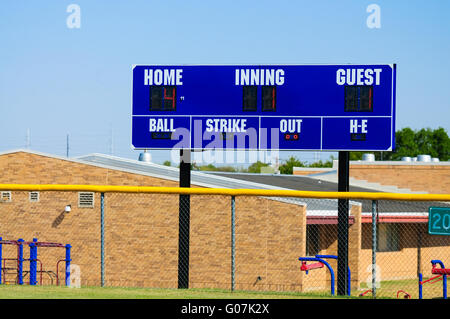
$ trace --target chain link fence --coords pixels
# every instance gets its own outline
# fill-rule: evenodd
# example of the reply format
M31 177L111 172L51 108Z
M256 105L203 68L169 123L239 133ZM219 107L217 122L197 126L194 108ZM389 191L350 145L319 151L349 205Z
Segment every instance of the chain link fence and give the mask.
M72 266L76 266L82 286L177 288L206 288L211 289L296 292L308 294L363 296L381 298L419 298L420 290L423 298L443 298L445 278L434 269L443 267L431 261L440 260L447 268L450 263L450 236L428 234L428 211L431 206L450 207L450 202L387 200L283 197L271 196L190 195L180 194L71 191L11 191L6 196L4 191L0 205L1 266L1 284L29 284L32 262L36 259L36 285L65 285L66 244L71 244L70 258ZM33 239L37 246L37 257L33 258L30 254ZM25 243L19 244L17 239L23 239Z

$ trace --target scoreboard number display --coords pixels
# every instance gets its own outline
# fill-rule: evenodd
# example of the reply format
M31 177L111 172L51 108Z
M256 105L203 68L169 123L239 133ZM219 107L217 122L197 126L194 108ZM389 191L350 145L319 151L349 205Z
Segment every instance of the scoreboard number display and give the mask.
M395 146L395 110L396 64L374 65L347 65L134 65L132 71L132 144L135 149L181 149L288 150L341 151L392 151Z

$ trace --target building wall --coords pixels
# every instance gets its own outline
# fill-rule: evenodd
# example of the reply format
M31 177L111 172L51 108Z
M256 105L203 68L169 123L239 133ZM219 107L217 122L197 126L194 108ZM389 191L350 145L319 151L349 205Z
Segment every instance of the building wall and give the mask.
M351 275L351 286L353 290L359 288L360 282L359 270L360 264L361 242L361 230L362 226L361 221L361 205L352 205L351 208L350 213L354 218L354 223L349 226L349 238L348 255L349 267L352 272ZM338 255L338 229L337 224L329 224L327 225L320 225L319 230L319 255ZM331 284L331 278L329 270L325 267L319 269L311 270L308 275L304 274L303 291L329 291ZM331 259L326 259L326 260L334 271L335 279L335 292L337 293L338 282L337 265L337 260ZM309 262L306 264L315 263L313 262Z
M179 195L106 193L105 198L105 279L108 286L177 287L178 261L178 223ZM299 251L304 251L304 231L306 223L306 212L305 207L258 197L236 197L236 289L267 290L300 290ZM0 234L4 239L19 239L57 242L72 245L72 263L80 266L82 285L100 285L100 194L95 194L94 208L78 208L78 192L40 192L40 201L36 203L29 202L28 192L12 192L12 202L0 202L0 212L2 219ZM191 196L190 287L231 288L231 205L229 196ZM124 172L23 152L0 155L0 183L35 184L83 184L157 186L178 186L177 182ZM50 283L50 272L56 273L56 262L64 257L64 252L58 248L39 248L38 255L44 265L44 283ZM16 254L15 247L4 247L4 257L13 259ZM64 214L64 206L72 204L72 212ZM60 277L64 273L60 266Z
M409 279L416 278L419 272L423 273L425 278L431 276L431 259L441 259L447 267L446 263L450 263L450 236L443 236L429 235L427 231L428 223L404 223L400 225L400 234L399 251L383 252L377 252L376 259L381 275L379 279L383 281ZM360 276L364 281L370 274L369 268L371 264L372 252L371 247L372 243L371 236L371 224L363 224L363 229L362 233L363 239L361 255L361 259Z
M313 174L317 174L327 172L324 170L319 170L321 169L313 170L308 170L294 169L293 171L293 175L305 176Z
M350 163L350 177L361 180L365 180L369 182L373 182L388 186L393 185L402 188L407 188L413 191L422 191L430 193L445 194L450 193L450 166L445 163L425 165L409 164L402 165L398 164L393 165L373 164L360 164Z

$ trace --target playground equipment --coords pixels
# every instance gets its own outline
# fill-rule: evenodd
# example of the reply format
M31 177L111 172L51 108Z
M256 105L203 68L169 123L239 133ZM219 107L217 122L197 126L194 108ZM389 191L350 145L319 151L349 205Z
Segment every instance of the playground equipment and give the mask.
M71 245L69 244L66 245L58 243L44 242L39 242L37 238L34 238L32 242L27 242L22 239L14 240L4 240L0 236L0 284L7 284L12 283L22 285L24 284L24 277L29 275L29 285L37 285L37 274L40 274L39 282L42 286L43 278L43 274L48 274L53 284L53 277L56 277L56 284L59 285L59 264L64 261L66 267L65 274L65 282L66 286L70 286L70 279ZM42 261L38 259L38 247L50 247L65 248L65 258L57 261L56 266L56 272L43 270L43 265ZM3 258L3 245L12 245L17 247L17 258ZM15 281L6 281L6 275L11 273L15 275ZM29 258L24 258L24 246L29 245ZM29 271L25 271L23 267L24 261L29 261ZM6 263L12 261L15 265L7 267ZM39 271L38 268L38 262L39 264Z
M333 255L317 255L314 257L299 257L299 259L302 263L300 270L305 271L307 275L310 270L316 269L323 268L323 265L327 267L330 273L331 279L331 295L334 296L335 294L335 277L333 269L328 262L323 259L333 259L337 260L339 256ZM351 275L350 268L348 268L347 275L348 280L347 291L347 295L350 296L351 294ZM313 264L307 264L308 260L310 262L317 261Z
M397 299L399 299L400 292L401 293L403 294L403 298L406 299L411 299L411 295L410 294L403 290L399 290L398 292L397 290Z
M432 268L432 274L433 274L437 275L427 280L423 281L423 277L422 273L419 273L419 299L422 299L423 295L423 284L428 283L433 284L437 282L442 280L443 282L443 299L447 299L447 278L450 274L450 269L446 269L443 262L439 260L431 260ZM437 266L438 264L440 267L439 269Z

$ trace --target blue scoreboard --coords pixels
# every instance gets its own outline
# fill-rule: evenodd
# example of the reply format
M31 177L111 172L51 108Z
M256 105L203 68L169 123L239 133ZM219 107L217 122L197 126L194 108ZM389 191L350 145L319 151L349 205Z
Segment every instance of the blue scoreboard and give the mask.
M132 106L132 144L135 149L174 149L295 150L354 151L390 151L394 149L395 137L395 93L396 71L395 64L380 65L160 65L133 65Z

